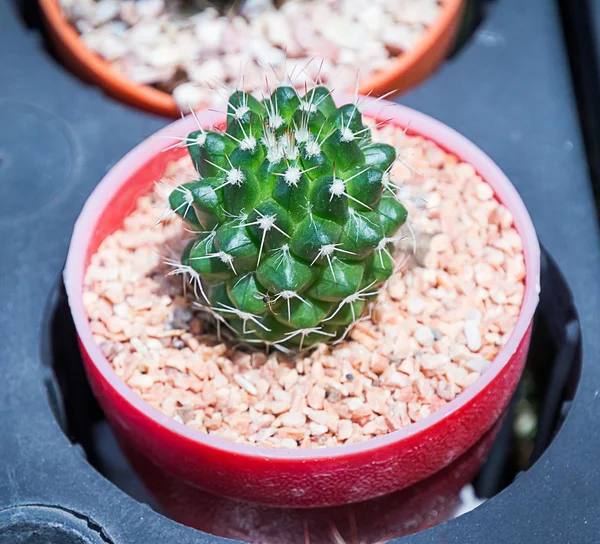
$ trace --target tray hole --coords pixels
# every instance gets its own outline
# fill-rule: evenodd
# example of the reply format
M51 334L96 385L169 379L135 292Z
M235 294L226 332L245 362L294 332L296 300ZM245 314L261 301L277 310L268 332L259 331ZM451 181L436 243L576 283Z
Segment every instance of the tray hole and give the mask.
M466 486L456 478L456 472L465 471L467 454L445 469L446 485L453 477L458 483L451 495L442 493L432 500L426 493L440 482L433 477L404 491L363 503L334 508L303 510L277 509L228 500L194 489L182 489L180 484L162 476L160 471L146 460L138 458L135 462L140 479L133 470L114 437L92 395L86 380L64 291L60 289L52 312L50 363L57 377L66 421L66 435L85 450L90 464L130 496L175 520L216 536L246 540L304 544L303 526L308 525L312 544L329 541L332 522L348 542L352 542L353 524L358 523L359 536L369 543L379 539L403 536L428 528L472 509L504 490L524 471L528 470L550 444L564 421L578 385L581 367L581 349L578 318L567 285L552 260L544 252L542 260L542 289L540 303L534 325L530 354L522 380L502 423L498 423L497 436L483 466L477 475L471 475ZM407 510L404 505L422 501L423 509L419 512ZM155 497L170 498L161 509ZM526 433L523 417L530 420L530 432ZM155 490L154 496L142 483ZM470 451L486 446L481 443Z

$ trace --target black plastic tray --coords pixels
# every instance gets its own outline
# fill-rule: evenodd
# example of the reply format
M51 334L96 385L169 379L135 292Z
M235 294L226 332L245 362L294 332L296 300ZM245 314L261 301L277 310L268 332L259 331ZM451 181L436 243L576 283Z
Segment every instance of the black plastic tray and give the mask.
M34 2L0 2L0 373L0 543L62 543L196 543L220 541L165 519L117 489L90 466L81 447L71 443L59 427L50 406L60 413L62 404L51 366L62 339L60 329L50 340L52 311L72 227L83 202L103 175L127 150L165 124L166 120L126 107L104 96L100 90L81 83L48 53L36 25ZM569 416L556 439L535 465L506 490L467 515L402 540L408 543L592 543L600 541L600 519L598 512L600 416L600 337L596 332L600 300L600 248L596 215L558 3L551 0L498 0L487 5L487 17L475 36L432 79L400 100L453 126L490 154L516 185L531 213L540 238L565 275L578 310L583 334L583 374ZM64 331L65 344L71 332Z

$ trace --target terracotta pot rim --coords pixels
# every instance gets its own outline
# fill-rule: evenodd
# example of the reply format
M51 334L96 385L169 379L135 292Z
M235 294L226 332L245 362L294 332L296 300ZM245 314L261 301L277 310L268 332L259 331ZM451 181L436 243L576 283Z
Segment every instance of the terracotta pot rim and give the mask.
M477 381L448 404L424 419L399 430L356 444L314 449L272 449L254 445L240 444L200 432L174 420L151 406L134 392L115 372L94 340L82 299L83 283L85 272L85 257L91 235L106 205L131 176L153 156L161 152L165 146L164 136L185 135L197 126L193 116L188 116L167 126L140 144L126 155L110 170L88 198L75 225L64 272L64 278L69 304L79 339L91 360L106 381L127 402L151 420L184 438L218 450L255 458L313 460L343 457L374 450L396 443L437 425L448 416L468 403L482 392L496 378L512 357L531 324L539 298L540 284L540 248L532 221L517 191L497 165L489 157L466 138L439 121L402 105L370 99L365 99L363 110L368 116L370 105L377 112L385 105L385 118L404 128L410 124L410 132L435 142L447 151L473 166L478 173L494 190L498 198L513 214L515 226L522 239L526 270L524 300L515 326L509 339L488 368ZM204 110L197 114L205 127L224 122L224 114ZM351 101L351 96L338 93L335 97L338 103Z
M136 84L113 68L108 62L87 47L76 30L64 17L58 0L38 0L47 23L55 34L59 37L71 57L87 67L104 88L110 89L133 101L139 106L158 113L178 117L180 110L171 94L159 90L149 85ZM359 89L360 94L367 94L372 91L375 96L397 88L404 77L426 58L440 39L448 32L452 32L456 21L462 12L465 0L445 0L437 18L424 35L413 48L397 56L388 67L376 73L360 84Z

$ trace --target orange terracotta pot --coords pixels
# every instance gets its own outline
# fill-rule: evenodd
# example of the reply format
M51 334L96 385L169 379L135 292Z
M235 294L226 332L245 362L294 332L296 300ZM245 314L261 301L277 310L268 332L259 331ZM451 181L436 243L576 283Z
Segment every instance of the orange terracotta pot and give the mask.
M49 35L58 55L67 66L85 80L104 88L107 93L124 102L164 116L175 117L180 116L180 110L171 95L148 86L135 84L111 67L111 65L85 46L78 33L63 16L58 0L38 0L45 19ZM441 13L422 40L412 49L396 58L388 68L375 74L363 82L359 89L359 93L378 96L391 91L402 92L421 82L429 76L445 58L452 45L459 28L464 7L466 0L444 0Z

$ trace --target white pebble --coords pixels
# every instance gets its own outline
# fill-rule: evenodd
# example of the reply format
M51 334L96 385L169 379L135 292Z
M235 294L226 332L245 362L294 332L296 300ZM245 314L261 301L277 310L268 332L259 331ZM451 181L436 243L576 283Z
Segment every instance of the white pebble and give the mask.
M390 385L395 386L402 388L409 386L409 381L408 376L400 372L392 372L388 377L385 382L386 385Z
M154 68L147 66L139 65L131 68L128 74L129 77L134 83L146 85L155 83L161 80L164 70Z
M300 427L305 424L306 420L305 415L300 412L294 411L296 412L287 412L281 419L283 426L290 427Z
M162 68L177 64L181 57L179 49L175 46L165 44L158 47L149 52L147 58L150 65L156 68Z
M323 425L326 424L329 419L329 415L326 411L320 410L314 410L307 408L304 411L305 415L313 422Z
M240 387L253 396L257 395L257 390L255 386L240 374L235 374L233 377L235 381Z
M352 397L348 402L348 409L353 412L354 411L361 407L364 403L365 402L361 399L357 397Z
M382 27L382 23L381 10L379 6L375 4L367 5L363 3L360 20L361 22L372 35L376 35L380 31Z
M86 306L91 305L97 301L99 297L98 294L92 291L85 291L82 296L83 302L85 307Z
M291 404L291 394L287 391L280 389L271 389L271 393L274 399L274 400L288 404Z
M110 62L114 61L126 54L128 50L128 46L125 40L115 35L101 33L91 33L84 37L84 43L89 47L93 49Z
M268 66L269 64L278 65L285 60L285 51L271 45L268 41L261 38L255 38L247 41L245 45L245 51L249 54L261 65Z
M419 326L416 330L414 334L414 338L416 339L419 344L425 347L429 347L432 346L435 340L434 335L432 331L429 327L423 326Z
M334 44L341 47L353 49L358 49L364 38L364 27L354 23L350 20L342 17L331 16L326 20L322 22L322 30L325 37Z
M437 0L419 0L415 1L395 2L391 5L395 7L393 14L396 20L413 25L430 25L435 19L439 11L439 5Z
M96 26L101 25L111 20L116 17L119 13L120 9L119 4L116 0L102 0L96 4L94 16L92 22Z
M309 424L309 428L311 435L315 436L319 436L325 434L329 428L325 425L320 424L312 422Z
M351 436L353 431L351 422L347 420L339 420L337 428L337 438L340 440L347 440Z
M421 36L421 32L406 25L389 25L383 31L381 37L384 44L394 53L400 53L413 47L416 42Z
M472 321L476 323L481 323L482 315L480 311L478 309L474 308L470 308L467 314L467 320Z
M199 65L188 68L188 74L191 80L202 84L209 83L213 83L218 80L224 80L226 76L222 61L216 59L211 59Z
M489 184L482 181L477 184L475 190L476 195L479 200L484 201L491 199L494 195L493 190Z
M182 110L189 108L187 107L197 108L203 103L204 93L195 83L187 82L176 87L173 92L173 98Z
M426 305L425 300L419 297L409 299L406 303L406 307L409 313L416 315L422 313Z
M342 48L338 57L338 61L342 64L351 64L355 62L358 56L354 50L347 48Z
M402 300L406 292L406 286L402 276L400 274L391 276L389 281L389 285L388 289L391 297L396 300Z
M240 14L244 16L249 19L255 17L260 14L269 9L272 9L272 5L271 0L246 0L241 3L241 7Z
M135 25L129 33L129 39L130 37L132 47L138 47L143 45L151 47L157 44L161 39L162 30L160 23L150 22L146 22Z
M165 5L164 0L145 0L141 1L139 0L135 2L137 12L140 17L152 19L156 17L162 13L164 9Z
M465 321L464 331L467 341L467 346L471 352L475 352L479 350L482 345L482 341L480 333L478 327L476 323L472 321Z
M155 338L149 338L146 342L147 347L151 350L155 351L159 351L163 349L164 347L163 343L159 340Z
M490 361L483 359L472 359L465 362L464 366L471 370L475 372L482 373L486 371L491 365Z
M138 388L142 390L150 388L154 383L153 377L147 374L142 374L139 372L135 372L131 378L127 382L130 387L134 388Z
M503 290L497 289L493 290L490 290L490 297L492 301L500 305L502 304L506 304L507 302L507 297Z
M279 12L269 12L265 18L266 30L267 36L272 43L281 47L285 47L290 39L291 31L290 27L285 16Z
M420 359L421 368L428 370L432 370L440 367L450 363L450 358L448 355L440 354L424 354Z
M136 351L141 354L145 354L148 352L148 348L140 339L136 337L132 337L130 340L130 344L134 349Z
M255 442L261 442L271 437L276 433L276 429L274 428L266 427L268 428L263 428L259 430L256 434L251 437Z
M203 19L196 24L194 31L194 35L199 44L201 45L204 52L208 50L217 50L219 47L225 31L226 22L221 19L213 20ZM214 60L221 60L219 59L211 59Z
M129 317L129 307L127 303L123 302L118 304L113 305L113 311L115 315L124 319L128 319Z

